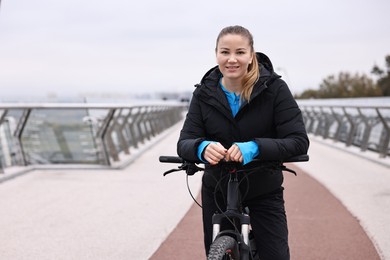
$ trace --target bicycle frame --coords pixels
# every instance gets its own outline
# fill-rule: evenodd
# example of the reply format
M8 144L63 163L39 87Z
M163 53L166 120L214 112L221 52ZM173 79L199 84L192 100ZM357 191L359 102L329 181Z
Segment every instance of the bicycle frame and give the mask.
M250 228L250 219L249 215L243 212L241 208L241 204L239 200L240 199L239 182L237 175L236 169L229 169L229 180L227 188L227 192L226 211L221 213L217 213L213 215L212 220L213 226L213 230L212 241L223 235L228 235L234 237L237 242L238 242L240 254L240 259L245 260L249 260L250 252L249 238ZM224 219L228 219L233 225L235 229L233 230L221 230L221 224ZM241 232L239 232L238 227L241 227Z

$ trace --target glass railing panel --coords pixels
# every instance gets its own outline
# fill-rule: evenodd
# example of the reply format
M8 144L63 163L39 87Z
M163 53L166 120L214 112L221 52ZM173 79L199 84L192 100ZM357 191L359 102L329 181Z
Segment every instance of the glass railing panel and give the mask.
M93 164L108 165L126 159L125 155L131 154L131 147L137 149L148 139L177 122L183 115L183 106L176 104L167 105L165 101L164 104L135 106L104 104L57 104L53 103L31 104L18 104L9 103L0 105L0 168L12 166L18 166L44 164ZM169 107L169 113L161 113ZM157 116L150 116L157 111ZM158 117L158 122L154 119Z
M94 139L94 133L92 125L84 119L89 116L87 109L33 109L22 133L21 140L25 158L27 164L65 164L72 163L95 164L99 162L98 151Z
M0 126L0 158L2 167L8 167L14 165L20 164L21 162L20 151L17 138L14 136L18 123L20 119L23 114L24 109L12 109L14 110L7 109L5 114L5 110L2 110L0 113L3 117L1 118L3 119Z

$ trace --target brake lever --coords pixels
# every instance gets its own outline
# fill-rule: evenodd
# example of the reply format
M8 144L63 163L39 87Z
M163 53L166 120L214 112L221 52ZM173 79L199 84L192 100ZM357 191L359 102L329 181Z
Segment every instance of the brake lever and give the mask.
M165 172L164 172L163 176L165 176L173 172L180 171L183 169L172 169L170 170L169 170Z
M173 172L180 171L185 171L187 175L191 175L191 176L195 174L195 173L199 171L203 171L205 169L197 166L193 163L188 163L186 162L184 163L176 169L172 169L165 172L163 175L164 176Z
M195 173L199 171L203 171L205 169L200 167L199 167L193 163L187 163L183 164L185 165L186 174L191 176L195 174Z
M287 171L294 174L296 177L297 175L297 173L293 170L289 168L284 165L282 165L281 169L282 167L282 171Z

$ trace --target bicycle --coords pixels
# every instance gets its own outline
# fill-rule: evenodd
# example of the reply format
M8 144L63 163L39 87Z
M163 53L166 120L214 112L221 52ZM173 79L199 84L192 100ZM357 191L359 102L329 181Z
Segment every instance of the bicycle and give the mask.
M259 260L250 225L250 218L246 209L242 209L240 197L238 174L242 172L239 163L229 162L219 162L229 175L229 179L227 188L226 203L226 210L221 213L215 213L212 218L213 228L213 234L212 241L207 260L231 259L252 260ZM199 171L205 170L194 163L188 162L179 157L173 156L160 156L158 161L165 163L178 163L182 165L176 169L172 169L164 173L164 176L172 172L179 171L185 171L187 175L192 175ZM275 164L283 171L288 171L296 175L295 171L287 167L282 163L295 162L303 162L309 160L309 155L304 155L296 156ZM226 220L231 223L232 229L227 229L221 230L221 223ZM256 170L265 166L259 165L249 170ZM198 205L201 206L195 199L189 190L191 196Z

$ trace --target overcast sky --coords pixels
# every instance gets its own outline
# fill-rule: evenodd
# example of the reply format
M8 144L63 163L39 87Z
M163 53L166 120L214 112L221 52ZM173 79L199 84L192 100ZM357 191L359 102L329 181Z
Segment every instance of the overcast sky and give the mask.
M238 1L224 0L199 0L195 1L175 0L144 0L140 1L122 0L1 0L0 15L0 96L15 95L81 95L97 93L121 93L125 94L161 91L191 91L209 68L216 65L214 49L216 36L223 27L237 24L247 27L253 34L255 41L255 49L269 56L277 72L283 76L293 93L299 93L308 88L318 88L323 78L343 71L369 74L374 64L384 67L384 57L390 54L390 0L333 0L321 1L299 0Z

